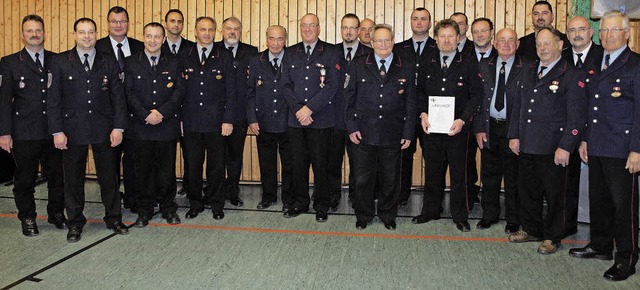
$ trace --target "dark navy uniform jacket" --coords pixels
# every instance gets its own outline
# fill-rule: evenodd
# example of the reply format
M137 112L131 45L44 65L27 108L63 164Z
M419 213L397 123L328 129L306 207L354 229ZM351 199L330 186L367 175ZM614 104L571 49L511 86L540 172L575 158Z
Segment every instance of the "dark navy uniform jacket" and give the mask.
M602 63L603 56L604 50L599 44L592 43L588 53L585 58L584 56L583 69L584 71L588 71L592 69L596 70L600 70ZM562 57L566 60L571 64L575 66L573 55L573 50L571 49L563 50Z
M455 97L455 106L454 119L460 119L465 122L462 131L471 130L473 121L478 111L482 101L483 86L481 77L478 71L478 65L475 57L471 58L460 52L457 52L445 73L441 67L439 52L431 54L430 58L425 67L425 74L421 75L422 79L417 81L423 83L422 87L418 88L424 91L418 93L421 112L429 113L427 101L429 96L451 96Z
M233 67L235 72L236 84L236 103L235 122L244 122L246 119L246 112L247 106L246 102L247 98L247 83L250 58L258 53L258 49L254 46L239 42L233 47L236 52L235 56L233 59ZM227 49L223 41L214 43L223 49Z
M345 83L345 98L347 106L347 118L346 125L349 134L360 131L363 144L381 146L400 145L401 139L413 140L415 126L416 104L415 66L412 62L403 60L402 56L395 53L386 75L382 78L373 52L365 56L355 59L349 70L347 79Z
M198 50L195 46L190 50L184 60L183 69L184 84L186 89L182 112L183 118L183 127L184 131L201 133L220 132L223 123L233 124L235 120L236 91L236 81L233 66L232 54L227 50L214 45L204 66L200 62Z
M95 46L96 50L100 51L105 54L109 55L117 59L117 57L115 53L109 36L107 36L97 40ZM130 37L126 37L128 42L130 51L132 55L144 50L144 43L136 39Z
M474 122L474 132L477 133L483 132L490 135L490 117L491 101L495 90L497 90L496 83L496 71L502 67L502 59L497 56L480 62L479 67L479 71L483 78L483 100L478 114ZM524 70L528 70L531 66L531 62L515 54L513 63L505 84L506 103L505 104L507 121L509 119L513 107L514 97L520 90L520 76ZM487 148L490 148L490 139L484 143Z
M538 80L538 62L531 64L521 75L520 84L521 88L516 96L511 113L508 139L520 139L520 151L529 154L553 154L557 148L561 148L569 152L573 152L579 141L585 127L587 99L585 85L585 73L561 58L556 64L542 79Z
M288 107L281 93L280 86L280 80L282 73L282 68L285 64L279 63L280 70L274 75L272 71L272 67L269 58L269 51L266 50L250 58L247 97L247 111L246 111L248 123L259 123L260 130L271 133L282 133L287 131L289 114Z
M601 72L594 70L594 75L588 75L589 100L588 105L588 117L587 122L588 128L586 138L588 145L588 154L593 156L623 158L627 158L630 152L640 152L640 55L626 48L610 65L607 69Z
M196 47L196 43L184 38L182 38L180 46L177 50L177 55L176 55L179 60L183 60L191 49L194 47ZM165 39L165 41L162 46L162 53L167 55L172 54L173 54L172 50L167 41Z
M336 48L340 55L339 59L340 73L341 79L339 83L338 89L335 95L332 103L335 105L335 109L336 123L335 127L342 130L346 130L345 121L346 111L344 95L344 86L339 84L344 84L346 75L348 73L349 67L353 62L356 58L361 57L370 53L373 52L373 49L364 45L360 42L357 49L355 52L352 52L352 61L347 63L344 53L344 47L343 43L338 43L340 44L336 44Z
M129 128L125 133L125 137L136 140L144 140L163 141L176 140L180 135L180 117L179 113L184 96L184 91L181 62L174 56L161 53L154 71L144 51L125 58L125 92L127 100L129 115ZM158 110L163 116L162 122L156 125L146 124L145 120L152 109Z
M335 106L332 101L340 83L340 75L338 61L340 52L334 45L318 40L312 52L311 57L307 60L304 42L286 48L284 58L285 65L282 66L282 91L290 111L288 123L289 127L302 128L294 114L306 105L312 112L313 122L307 128L319 129L324 128L331 128L335 126ZM324 87L321 87L321 71L323 67L326 72Z
M52 81L48 101L48 124L50 133L64 132L70 144L82 145L109 142L110 134L113 129L127 129L127 110L123 86L119 74L120 69L115 58L97 51L91 68L87 73L75 47L57 55L51 65Z
M49 51L44 50L43 72L39 71L36 64L24 47L21 51L4 57L0 62L0 135L11 135L14 140L35 140L52 139L48 129L47 108L47 95L50 84L49 68L55 54Z

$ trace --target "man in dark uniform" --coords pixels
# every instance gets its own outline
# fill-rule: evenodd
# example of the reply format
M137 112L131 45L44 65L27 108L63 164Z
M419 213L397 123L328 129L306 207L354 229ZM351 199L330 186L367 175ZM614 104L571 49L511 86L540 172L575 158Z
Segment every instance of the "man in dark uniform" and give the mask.
M517 51L517 54L526 58L531 61L535 61L539 60L536 50L536 38L537 34L541 29L546 27L553 28L552 24L555 17L551 5L548 1L537 1L532 8L531 18L535 31L519 39L520 45ZM563 50L569 49L571 45L564 33L560 33L563 44Z
M390 25L380 24L373 27L372 38L374 52L353 61L345 80L345 96L347 108L347 126L350 140L354 143L352 150L354 161L356 196L355 205L356 219L356 229L363 230L376 214L376 209L374 189L377 175L380 180L380 187L378 191L377 214L387 229L395 231L400 181L400 151L408 148L414 136L416 102L415 79L415 66L409 61L403 61L401 56L393 53L393 30Z
M513 107L514 97L520 88L520 76L525 69L529 69L531 64L515 53L519 44L516 31L506 28L498 31L494 44L498 57L493 57L479 63L480 73L484 79L484 86L483 101L478 115L474 122L474 129L478 146L482 150L481 163L482 197L481 204L483 212L482 218L477 225L477 229L487 229L499 221L501 185L504 176L505 191L504 196L505 219L507 223L505 233L512 233L519 230L520 222L518 217L519 203L517 187L517 181L518 167L516 155L508 148L508 141L506 137L509 125L508 121Z
M196 18L195 33L197 40L196 47L190 50L184 60L183 71L186 90L182 111L185 148L189 153L187 163L189 167L188 184L188 196L190 203L190 208L186 215L187 219L195 218L203 211L206 204L211 206L214 220L224 219L223 209L225 201L225 194L223 189L224 175L224 136L229 136L233 130L233 124L236 114L236 81L233 68L233 57L229 51L213 43L217 24L213 18L204 16ZM206 176L209 185L203 197L202 191L203 177L202 172L206 154Z
M258 53L258 49L254 46L241 42L242 36L242 24L238 18L231 17L224 20L222 24L222 31L223 41L215 43L216 45L231 52L233 56L233 66L235 74L236 84L236 104L234 122L234 129L230 136L225 137L225 160L226 176L223 189L230 204L240 207L244 205L243 201L239 195L239 184L242 168L244 147L247 130L246 103L247 85L249 58Z
M58 229L63 229L66 221L64 214L64 194L62 170L62 153L53 147L52 137L49 133L47 123L47 92L51 80L48 74L50 65L54 54L44 49L45 32L43 19L37 15L26 15L22 21L21 37L25 45L21 51L4 57L0 63L0 147L7 152L12 153L16 162L16 172L14 180L14 195L19 218L21 222L22 232L25 236L35 236L39 234L36 222L36 206L34 196L39 161L41 157L48 162L43 170L47 172L48 189L48 202L47 206L48 222L54 224Z
M473 57L474 55L479 63L494 58L498 57L498 52L492 44L494 33L494 27L493 23L490 19L486 18L477 18L472 22L471 29L474 41L473 44L474 44Z
M477 61L458 51L457 46L460 32L456 22L448 18L437 23L434 32L438 47L440 53L434 53L427 62L425 74L420 76L423 84L418 95L423 94L421 113L421 121L422 129L425 133L424 140L423 155L425 159L425 186L422 210L420 215L413 217L412 222L419 224L440 218L440 209L443 197L442 190L445 171L445 167L449 165L451 190L450 197L450 208L454 223L459 230L465 232L470 230L470 226L467 220L470 209L470 202L466 186L467 182L465 169L466 161L468 137L471 133L472 121L477 113L482 100L482 81L478 72ZM431 96L449 96L455 98L454 113L454 120L447 134L430 133L430 125L445 121L429 120L429 109L427 99Z
M327 213L329 208L328 150L330 143L331 133L335 124L335 107L332 100L337 90L340 78L338 61L340 52L335 46L319 40L320 27L318 17L313 14L306 14L300 19L301 42L286 49L282 74L283 94L290 110L288 123L289 127L289 136L292 148L293 162L292 209L285 213L285 217L294 217L308 210L310 201L309 192L309 165L313 165L314 181L314 201L313 206L316 212L316 221L325 222L328 217Z
M329 175L329 181L330 207L335 210L340 202L342 194L342 165L346 145L348 150L347 135L345 124L345 107L342 87L339 87L337 92L334 97L336 124L331 135L331 144L330 148L328 169ZM339 59L339 65L341 68L342 83L344 83L344 78L347 71L353 60L358 57L370 53L372 49L361 44L358 39L359 19L355 14L348 13L341 19L341 35L343 42L336 44L337 48L343 54ZM353 195L351 181L350 184L349 199L353 202ZM350 170L349 181L353 180L355 172ZM351 170L353 167L352 160L349 159Z
M420 69L424 68L430 55L437 52L437 47L435 39L429 37L429 31L431 27L431 16L429 11L423 7L419 7L412 12L410 20L412 33L412 37L404 41L394 45L394 52L398 53L403 59L415 64L416 79L421 79L420 74L426 73ZM418 139L423 146L422 139L423 132L420 123L418 114L416 114L416 127L414 131L415 136L407 149L401 151L401 161L400 194L398 202L399 206L406 206L410 197L412 183L414 154L417 149L417 145ZM418 82L418 87L422 86L422 83Z
M581 16L576 16L570 20L567 29L568 39L571 44L571 49L567 49L563 51L563 58L585 72L593 74L599 69L602 62L603 50L602 46L592 42L592 37L594 32L586 18ZM577 224L580 190L581 161L579 156L578 147L571 154L568 170L567 183L567 197L565 201L566 216L565 223L565 234L568 236L577 233Z
M631 51L627 44L630 36L629 16L618 11L609 11L602 16L600 27L600 39L604 49L603 60L588 78L589 105L588 130L580 146L580 155L583 161L589 163L590 238L591 242L586 247L570 249L569 254L575 257L611 260L614 245L616 250L614 265L604 273L604 278L614 281L624 280L635 273L638 259L638 173L640 169L640 74L640 55Z
M371 48L371 38L370 33L375 23L374 21L368 18L364 18L360 23L360 25L358 33L358 38L361 44L362 44L367 47Z
M190 50L195 47L195 43L187 39L183 38L181 34L184 27L184 20L183 13L177 9L170 9L165 15L165 27L167 35L166 40L162 47L162 53L166 55L172 54L180 60L181 64ZM183 169L182 180L183 180L181 189L176 193L181 195L187 192L188 167L186 163L188 158L186 157L188 153L185 150L183 138L181 135L179 141L182 152Z
M120 70L124 71L124 58L144 50L144 44L136 39L127 37L129 25L129 16L127 10L119 6L114 6L109 11L107 15L108 27L109 35L100 39L96 42L95 48L102 53L116 58L118 62ZM135 170L133 162L133 146L130 145L125 138L120 146L116 147L116 167L118 179L118 190L120 183L120 164L122 156L122 178L124 185L123 204L124 208L131 209L134 213L136 210L136 196L139 191L136 187L136 181Z
M266 35L268 49L252 57L250 61L250 67L247 96L247 117L251 131L256 135L262 190L262 199L256 208L264 210L277 202L277 157L279 152L282 176L281 199L283 203L283 211L288 210L292 202L291 191L291 150L287 132L287 124L289 113L287 105L283 97L279 92L279 83L282 71L284 51L286 45L287 35L285 28L278 25L267 27Z
M170 224L179 224L180 220L176 213L177 205L174 200L176 193L175 165L176 161L176 141L180 133L180 122L179 115L184 93L184 89L181 76L182 72L181 61L171 54L160 53L165 37L164 28L160 23L153 22L146 25L143 30L145 50L125 59L125 92L130 113L129 127L125 135L132 143L134 150L134 162L136 170L137 186L140 190L136 200L138 215L135 225L140 228L146 226L153 215L155 205L159 203L161 215ZM148 184L148 180L154 180L153 184Z
M538 249L539 254L554 254L561 245L561 240L565 235L565 219L564 202L567 185L566 180L567 166L570 162L570 153L574 150L585 127L586 113L586 94L584 73L561 58L563 44L561 34L553 28L545 27L537 33L537 48L540 61L526 69L520 79L521 88L516 96L509 120L510 124L507 136L510 148L519 158L518 192L520 199L520 219L523 229L509 235L509 241L519 243L543 240ZM543 198L547 204L547 214L543 216Z
M84 183L87 154L89 145L92 149L102 201L105 207L105 215L104 220L108 228L119 234L128 234L128 229L121 221L121 204L117 189L115 147L121 143L126 123L126 103L122 83L119 75L120 71L116 59L95 49L96 37L96 23L88 18L80 18L74 24L74 35L77 47L57 55L51 65L52 82L47 103L49 132L54 135L54 146L63 151L65 206L68 219L67 225L68 229L67 242L76 242L81 239L82 229L86 222L83 212L85 200Z
M464 13L460 12L455 12L449 18L457 23L460 30L459 35L459 41L457 47L458 51L464 54L473 55L474 45L473 41L467 38L467 32L469 27L468 24L468 17Z

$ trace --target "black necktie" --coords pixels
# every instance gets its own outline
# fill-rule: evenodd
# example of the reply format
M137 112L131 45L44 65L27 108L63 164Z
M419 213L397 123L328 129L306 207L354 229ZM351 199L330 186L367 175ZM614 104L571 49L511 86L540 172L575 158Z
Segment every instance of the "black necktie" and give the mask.
M486 53L487 52L479 52L480 56L479 62L480 61L484 58L484 57Z
M156 71L156 67L157 65L156 61L157 57L156 56L152 56L150 57L152 62L151 65L152 68L154 72Z
M443 72L447 73L446 72L448 68L448 64L447 66L446 60L449 58L447 57L449 56L446 55L442 56L442 68Z
M277 74L278 70L279 70L278 63L277 64L278 59L276 56L273 60L272 69L274 75Z
M603 68L603 70L606 70L608 67L610 63L610 54L607 54L605 57L605 62Z
M543 76L544 69L545 70L548 68L545 66L541 66L538 74L538 79L541 79Z
M381 64L380 69L380 74L381 76L385 76L386 72L386 69L385 64L386 60L382 59L380 61Z
M306 52L307 60L309 60L311 55L311 47L312 46L308 45L306 47Z
M235 58L234 53L234 47L228 47L228 49L234 58Z
M39 53L35 53L35 58L36 58L35 62L37 67L40 72L44 71L43 70L43 67L41 62L40 61L39 57L40 55Z
M176 45L177 44L172 44L172 52L175 56L177 54Z
M352 60L352 55L351 53L353 48L352 47L348 47L347 50L348 51L346 57L346 61L349 62Z
M576 63L576 67L578 68L582 68L583 66L583 62L581 58L583 54L584 53L576 53L576 54L578 58L577 62Z
M418 41L416 42L417 46L415 53L417 59L418 58L419 58L421 54L421 44L424 42L422 41Z
M124 53L122 49L123 44L122 43L118 43L117 45L118 49L118 62L121 70L123 70L124 66L124 57L125 59Z
M206 53L207 48L205 47L202 48L201 64L204 65L206 61L206 57L207 58L205 51Z
M496 110L498 112L504 109L504 105L505 87L506 77L505 68L506 62L502 62L502 67L500 68L498 82L497 86L496 97L494 106Z
M90 65L88 60L89 54L85 53L84 56L85 60L84 58L84 64L83 62L85 69L85 71L89 71L90 69Z

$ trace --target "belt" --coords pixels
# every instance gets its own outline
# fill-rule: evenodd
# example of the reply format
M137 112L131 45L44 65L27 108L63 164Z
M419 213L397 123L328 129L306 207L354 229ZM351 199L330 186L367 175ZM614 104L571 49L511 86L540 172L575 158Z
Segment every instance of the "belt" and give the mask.
M507 123L507 119L500 119L492 118L492 117L490 118L491 122L498 124L505 124Z

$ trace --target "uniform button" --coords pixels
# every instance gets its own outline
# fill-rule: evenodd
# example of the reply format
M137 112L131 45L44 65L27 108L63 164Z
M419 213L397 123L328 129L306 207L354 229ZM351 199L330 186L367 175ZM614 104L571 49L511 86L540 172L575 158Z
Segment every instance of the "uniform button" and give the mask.
M137 76L138 79L141 79L141 76Z
M274 113L277 113L277 110L274 110Z
M305 98L305 100L303 101L307 102L309 100Z
M277 89L272 90L275 92L277 92Z
M357 114L354 114L354 117L357 117Z
M379 105L379 108L382 108L383 106L384 105Z
M441 91L445 91L445 90L444 86L442 89L441 87Z
M304 88L305 91L308 91L308 88Z
M596 111L599 109L596 107L594 107L593 110Z
M530 114L532 110L530 109L528 109L528 111Z
M203 95L203 92L200 92L200 95Z
M204 105L202 104L204 103L199 103L200 106Z
M40 79L41 82L44 82L44 79Z
M200 85L203 85L203 82L200 82Z
M87 83L90 83L90 80L87 80Z
M531 123L531 120L529 119L528 118L527 123Z
M380 94L380 97L383 97L383 94Z
M305 77L305 80L308 80L308 77Z
M200 72L201 76L203 73L201 70Z
M46 103L46 100L41 101L44 103Z
M156 91L153 91L153 94L156 94Z
M445 82L446 82L446 78L443 78L442 81Z
M563 131L564 128L560 128L560 131Z
M593 123L597 123L597 119L593 119Z
M589 81L588 77L585 81L588 83Z
M153 80L153 83L157 83L157 81L155 80Z
M494 89L492 86L491 90L493 91Z
M329 100L328 104L332 104L331 100L330 102Z
M534 103L534 99L531 99L530 102L533 103Z
M384 87L383 83L380 87L382 87L380 88Z
M90 90L87 90L87 93L90 93Z
M379 119L383 118L382 117L382 115L379 115Z
M600 95L596 94L594 96L596 99L600 97L598 96Z
M90 110L87 112L91 114L93 112Z
M309 69L309 66L306 66L306 69Z
M156 105L156 102L151 103L154 105Z
M46 114L46 111L42 111L43 114Z
M276 103L277 103L277 99L274 99L273 102Z
M132 117L135 115L131 114L129 115Z
M177 114L174 114L174 117L177 117Z
M45 90L44 88L42 91L43 93L47 91Z
M88 100L88 103L91 104L91 100Z
M277 83L277 80L274 80L274 83Z
M533 92L537 92L537 89L534 89Z
M16 112L16 115L19 115L19 112Z
M625 134L629 134L629 130L625 130Z
M490 96L488 99L487 97L487 100L491 100Z

